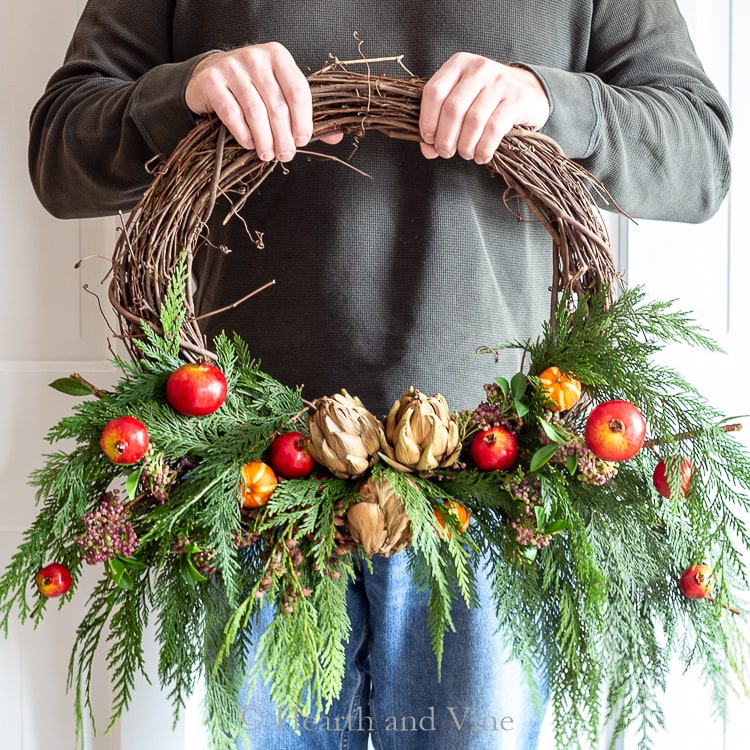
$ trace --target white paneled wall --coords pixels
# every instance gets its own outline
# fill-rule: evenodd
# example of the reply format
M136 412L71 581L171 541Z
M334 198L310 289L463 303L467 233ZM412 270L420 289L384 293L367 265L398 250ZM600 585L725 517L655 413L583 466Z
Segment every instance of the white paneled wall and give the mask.
M734 372L740 376L750 365L750 301L745 284L750 268L746 227L740 226L750 192L747 170L750 159L748 132L750 116L747 100L747 35L750 28L750 13L747 3L733 1L678 0L707 71L731 104L735 123L733 147L733 182L731 194L715 218L699 226L644 221L628 228L627 273L630 285L644 284L652 298L678 300L675 306L690 312L724 348L727 354L713 354L685 347L671 347L665 354L667 359L717 407L728 415L750 415L750 398L742 388L731 388ZM655 737L657 750L739 750L747 747L750 734L750 699L746 696L732 699L727 722L711 713L711 696L696 674L684 675L676 669L671 677L664 701L666 729ZM750 420L745 416L746 429L739 437L750 446ZM625 739L624 750L636 747L631 737Z
M0 33L0 83L4 111L0 123L0 220L3 275L0 279L0 315L5 322L0 359L0 567L5 567L35 511L26 478L48 447L42 440L48 428L70 410L71 400L45 387L53 379L77 370L105 386L112 376L105 328L93 298L82 291L84 283L98 290L107 262L93 259L76 272L73 266L81 256L110 254L115 239L115 220L60 222L48 216L35 200L26 172L27 115L49 76L58 65L83 3L75 0L2 0L6 20ZM678 298L728 351L724 356L677 350L668 352L671 360L717 406L729 414L750 414L749 398L726 385L733 372L746 373L749 360L750 300L745 284L750 274L745 208L750 202L749 164L750 108L745 93L750 23L750 6L742 0L680 0L707 70L731 102L735 117L734 180L731 198L713 220L699 227L646 222L620 227L621 249L631 284L645 284L652 298ZM72 697L65 695L67 660L76 627L83 613L85 597L81 595L58 612L53 606L39 630L12 625L7 641L0 639L0 746L9 750L66 750L73 747ZM750 705L747 698L733 701L728 724L705 713L706 699L695 679L675 674L666 697L667 731L658 737L656 750L739 750L748 746ZM173 731L169 705L158 689L143 682L136 692L132 710L108 736L88 737L87 750L205 750L198 700L190 706L184 721ZM95 676L96 709L100 726L106 725L109 691L106 671L100 666ZM625 738L624 750L634 748L631 738ZM750 442L750 427L742 438Z
M69 412L72 401L46 386L51 380L77 370L106 386L111 380L105 331L93 297L82 292L83 283L97 288L107 265L91 263L78 272L73 268L78 258L93 253L110 255L114 234L113 221L63 222L48 216L35 199L27 174L26 149L29 111L53 70L59 64L81 7L76 1L3 0L4 21L0 34L0 83L4 111L0 123L0 224L3 228L0 244L3 272L0 282L0 315L4 321L0 362L0 566L5 567L35 513L33 494L26 484L26 476L41 464L41 456L51 448L42 440L50 426ZM77 597L60 611L53 607L38 630L13 624L7 640L0 639L0 746L9 750L70 750L74 747L73 698L65 692L68 658L75 630L84 612L86 585ZM94 704L104 723L109 699L108 676L100 667L95 674ZM120 745L116 733L87 743L90 750L116 750Z

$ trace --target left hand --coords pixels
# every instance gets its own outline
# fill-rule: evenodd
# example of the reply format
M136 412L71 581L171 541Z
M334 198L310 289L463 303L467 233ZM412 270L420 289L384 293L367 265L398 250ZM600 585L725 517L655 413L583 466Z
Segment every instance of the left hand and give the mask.
M504 136L515 126L522 125L539 130L546 122L550 113L550 104L545 91L537 76L525 68L509 66L475 54L460 52L453 55L426 83L423 91L419 126L423 141L420 145L423 155L428 158L450 158L457 153L463 158L481 164L489 162Z

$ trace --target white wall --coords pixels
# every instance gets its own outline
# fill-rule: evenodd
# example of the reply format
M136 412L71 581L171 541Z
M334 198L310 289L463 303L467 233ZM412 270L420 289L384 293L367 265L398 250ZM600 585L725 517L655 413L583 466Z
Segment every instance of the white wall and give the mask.
M733 375L741 376L750 365L750 299L745 284L750 268L746 227L741 226L750 192L747 170L750 159L750 110L747 99L748 32L750 28L750 6L741 0L714 2L701 0L678 0L707 71L730 103L735 121L733 145L733 182L730 196L713 220L698 226L643 221L628 229L628 280L631 285L644 284L652 297L665 300L678 299L678 308L694 312L694 316L724 348L727 354L713 354L685 347L672 347L666 352L670 362L716 406L728 415L750 415L750 398L742 388L732 388ZM738 750L747 747L750 734L750 698L733 698L727 723L710 712L711 696L695 675L674 670L663 703L666 716L666 731L654 736L657 750ZM738 437L750 446L750 423L745 419L746 428ZM624 744L626 750L635 747L630 737ZM737 602L747 610L748 601Z
M0 33L0 85L4 111L0 124L0 221L3 276L0 280L0 314L5 322L0 353L0 544L0 567L4 568L36 510L25 479L48 447L41 439L49 427L70 410L71 400L45 387L54 378L77 370L104 385L111 376L104 328L94 300L81 290L84 282L97 289L107 263L95 259L74 272L75 261L90 254L110 255L115 235L114 220L60 222L51 218L39 207L28 183L25 154L28 114L47 78L60 61L82 3L75 0L1 0L6 21ZM731 101L736 120L733 187L731 197L715 219L699 228L646 222L624 228L623 257L627 257L630 284L645 283L653 298L679 298L729 351L725 358L678 350L671 355L681 371L727 414L748 414L747 398L726 387L727 373L747 371L750 298L744 285L750 274L744 211L750 202L749 155L750 109L746 96L747 42L750 30L750 8L741 0L683 0L680 4L693 28L697 45L710 73ZM83 595L58 612L53 607L38 631L13 625L8 640L0 640L0 744L9 750L59 750L73 747L72 698L64 693L69 648L85 606ZM704 714L702 693L692 680L676 674L666 698L669 730L655 743L658 750L686 749L735 750L746 747L750 729L748 700L735 702L728 725ZM191 730L201 720L197 702L175 732L171 731L169 706L156 688L143 684L137 690L133 709L107 737L90 738L87 750L203 750L203 740ZM104 669L96 671L96 706L100 724L106 723L109 683Z

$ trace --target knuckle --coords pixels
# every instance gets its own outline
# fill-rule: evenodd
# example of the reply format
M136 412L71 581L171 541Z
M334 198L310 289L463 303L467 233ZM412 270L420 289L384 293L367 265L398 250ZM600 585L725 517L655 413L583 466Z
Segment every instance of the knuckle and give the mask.
M446 97L443 103L442 109L445 115L451 119L455 118L465 111L465 102L460 96L453 94Z
M278 97L273 97L266 103L266 107L269 117L274 120L288 120L290 111L286 101L282 98Z
M463 124L464 128L473 131L486 129L486 119L485 115L471 107L466 113L463 120Z
M271 41L258 45L257 48L262 49L268 53L273 59L278 59L287 55L287 50L282 44L276 41Z
M499 143L502 138L505 134L508 126L503 122L501 122L499 118L495 117L490 119L486 124L484 128L484 138L495 143Z
M300 78L289 81L286 88L286 97L289 104L293 107L311 100L310 88L306 81Z

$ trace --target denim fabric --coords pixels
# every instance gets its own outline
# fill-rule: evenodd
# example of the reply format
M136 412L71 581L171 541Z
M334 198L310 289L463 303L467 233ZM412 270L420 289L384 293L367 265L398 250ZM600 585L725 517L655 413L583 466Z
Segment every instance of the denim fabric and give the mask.
M447 634L440 683L427 625L425 592L417 592L411 584L407 554L402 552L389 558L373 557L373 573L364 570L349 589L349 608L353 631L347 647L347 669L341 696L329 714L316 722L298 717L295 730L279 719L264 686L257 686L249 697L247 683L240 697L250 747L255 750L367 750L369 737L375 750L535 750L543 717L534 706L529 688L517 662L508 661L496 632L496 624L486 579L479 584L482 607L469 610L460 602L455 603L453 615L457 632ZM267 607L260 625L261 629L273 614Z

